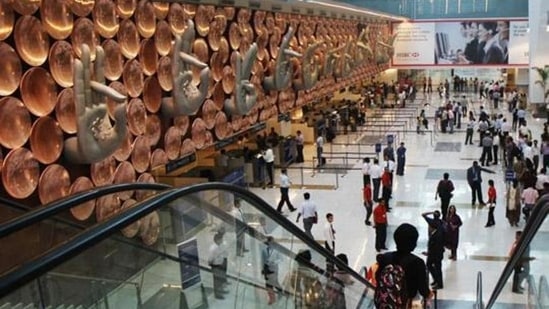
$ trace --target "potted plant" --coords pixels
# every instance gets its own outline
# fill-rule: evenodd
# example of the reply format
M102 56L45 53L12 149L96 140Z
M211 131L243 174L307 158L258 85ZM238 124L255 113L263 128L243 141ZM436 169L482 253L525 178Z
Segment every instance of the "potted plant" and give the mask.
M549 65L545 65L544 67L533 67L533 68L537 73L539 77L539 79L535 81L535 84L539 84L543 89L544 97L543 95L544 101L542 102L546 104L547 98L549 95L549 91L547 87L549 83ZM537 109L538 114L539 113L544 113L541 111L544 111L549 115L548 105L539 105Z

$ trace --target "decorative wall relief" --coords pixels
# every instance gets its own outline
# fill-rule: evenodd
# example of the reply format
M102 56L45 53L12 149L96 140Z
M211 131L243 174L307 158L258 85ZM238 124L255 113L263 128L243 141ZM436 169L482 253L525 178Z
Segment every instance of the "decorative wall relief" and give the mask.
M257 43L252 43L243 60L240 53L236 51L236 67L234 95L231 99L226 99L224 104L226 112L231 115L246 115L253 107L256 103L257 99L257 93L254 85L250 81L252 66L256 58L258 50Z
M387 36L389 37L385 40L378 40L376 43L376 63L379 64L384 64L389 63L392 58L394 54L394 49L393 45L398 33L394 33L394 34Z
M127 132L126 119L126 103L116 106L114 115L115 125L111 124L107 110L106 97L116 102L121 103L126 102L126 97L115 90L105 85L104 68L105 53L100 46L96 46L96 57L93 72L96 81L92 80L90 48L85 43L81 47L81 59L74 59L74 99L77 121L77 136L69 138L65 141L64 154L67 159L74 163L92 163L100 161L114 153L120 146L126 137Z
M294 29L290 26L287 32L284 36L278 50L275 67L274 74L271 76L265 77L263 82L263 86L266 91L277 90L283 90L289 86L293 75L293 72L290 60L290 57L301 57L302 55L296 52L289 48L290 41L294 34Z
M353 49L355 45L352 41L352 38L349 38L348 40L342 48L337 58L336 68L334 73L335 77L340 78L348 76L352 69L352 66L354 61L351 56Z
M298 91L301 90L308 90L314 87L317 82L318 81L321 69L321 65L319 62L319 58L315 56L316 52L321 45L322 41L318 42L315 42L309 45L306 49L302 59L301 74L301 79L294 79L293 86L294 84L294 90Z
M208 91L210 70L207 64L199 60L191 55L191 48L195 38L195 29L194 22L189 19L187 23L187 27L182 36L176 35L172 55L172 63L173 85L172 94L173 96L171 100L164 100L162 108L163 114L172 117L180 115L195 115L204 101ZM200 74L200 83L199 87L193 84L193 78L192 65L201 69Z
M374 55L372 50L370 46L369 35L369 26L368 26L362 30L357 40L357 45L356 43L357 49L356 58L359 63L364 64L365 62L369 62L372 59Z
M327 51L325 55L325 59L322 71L322 75L325 77L330 77L334 75L340 56L340 54L344 46L340 46L342 47L335 48Z

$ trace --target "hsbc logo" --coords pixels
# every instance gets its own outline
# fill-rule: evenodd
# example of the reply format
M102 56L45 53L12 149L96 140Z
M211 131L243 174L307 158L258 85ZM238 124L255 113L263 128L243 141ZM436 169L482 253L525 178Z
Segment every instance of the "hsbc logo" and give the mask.
M399 58L415 58L419 57L420 54L417 52L399 52L401 53L396 53L396 56Z

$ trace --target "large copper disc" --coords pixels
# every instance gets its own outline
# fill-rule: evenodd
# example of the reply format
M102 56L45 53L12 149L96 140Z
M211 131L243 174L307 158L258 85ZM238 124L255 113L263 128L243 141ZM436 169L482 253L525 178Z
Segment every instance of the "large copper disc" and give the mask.
M203 37L207 36L210 29L210 14L208 14L208 7L210 6L204 5L199 5L195 16L196 29L197 33Z
M221 62L224 63L226 63L229 58L229 44L226 38L224 37L223 36L220 40L219 44L219 48L218 52L221 58Z
M103 37L109 39L115 36L119 29L119 21L117 15L115 4L112 0L97 0L93 12L93 18L95 26L96 31Z
M226 117L225 113L221 111L220 111L216 113L215 122L215 133L218 139L224 139L228 137L232 134L232 128Z
M75 23L74 29L71 35L71 41L76 55L79 59L81 56L81 49L84 43L89 47L90 51L90 57L92 61L95 60L96 52L96 47L99 43L98 39L94 30L94 24L90 19L86 18L79 18Z
M135 182L136 178L136 173L134 168L131 163L127 161L122 161L124 162L120 162L114 173L114 184L131 183ZM123 201L128 199L133 196L134 191L124 191L116 194Z
M233 70L230 65L229 67L228 65L223 68L223 76L222 83L223 89L226 94L230 94L233 92L235 84L235 78Z
M96 210L95 210L97 222L102 222L112 217L120 212L121 201L116 194L110 194L105 196L99 197L96 201Z
M161 87L164 91L171 91L173 87L172 69L171 65L171 61L170 57L166 56L159 58L158 65L157 74L159 83Z
M238 23L234 22L233 21L229 27L229 39L230 45L233 50L238 50L239 46L240 48L241 35Z
M73 62L74 58L73 55L74 53L71 44L65 41L56 41L52 46L49 53L49 64L51 73L55 81L62 87L71 87L73 84Z
M6 39L10 36L12 32L14 27L14 23L15 19L13 10L11 6L8 1L0 1L0 42Z
M182 142L180 150L180 156L184 156L194 152L196 151L196 147L194 143L191 138L187 138Z
M282 35L280 28L276 27L275 27L271 36L269 40L269 49L271 57L276 59L278 55L279 46L281 41Z
M18 148L9 152L3 161L2 172L2 180L4 188L11 197L21 199L26 198L34 192L38 184L40 172L39 167L39 163L28 149L24 148Z
M144 39L141 44L139 55L139 60L142 65L143 69L143 73L148 76L153 75L156 71L158 64L158 55L155 46L154 39Z
M44 116L50 114L55 107L57 99L56 85L55 82L49 73L44 69L40 67L33 67L24 74L21 82L20 91L24 103L31 113L37 116Z
M63 148L63 133L57 122L52 118L45 116L46 117L41 117L36 120L31 130L30 141L30 147L36 159L43 164L49 164L55 162L61 155Z
M46 61L49 49L49 39L47 33L43 28L40 20L33 16L23 16L17 19L15 27L15 32L14 34L16 49L19 55L25 62L31 66L40 66Z
M145 245L150 246L157 242L160 231L160 219L158 214L156 211L144 217L141 221L140 236L143 241Z
M211 75L214 81L218 82L222 80L223 74L223 63L221 57L218 52L214 52L211 57L210 60L210 65Z
M139 96L142 93L144 85L144 81L142 67L140 63L137 59L132 59L125 64L123 74L123 80L129 95L134 98Z
M134 13L136 9L137 5L137 0L116 0L117 5L116 8L117 12L120 17L120 18L125 19L130 18Z
M140 35L144 38L149 38L153 36L155 32L156 26L156 20L154 8L150 1L141 0L138 4L135 14L136 25Z
M222 110L224 106L225 98L225 91L224 93L222 82L217 82L213 91L212 98L218 110Z
M120 23L120 28L117 34L117 40L121 47L121 51L124 56L128 59L133 59L138 55L140 47L140 38L135 25L130 19L126 19Z
M118 80L122 74L124 67L124 59L122 55L121 48L117 41L112 39L108 39L103 42L102 46L105 52L105 61L104 74L107 79L111 81Z
M0 100L0 144L5 147L11 149L19 148L25 144L30 136L31 128L31 118L29 113L22 102L13 97L5 97Z
M52 164L47 166L40 176L38 190L40 202L44 205L53 201L55 201L68 195L70 191L70 176L68 171L62 166L58 164Z
M109 156L109 157L99 162L92 163L90 167L90 172L91 178L95 185L99 187L100 186L108 185L113 183L114 178L114 174L116 167L116 162L113 156Z
M15 0L11 1L3 1L6 2L10 2L12 6L15 11L22 15L31 15L35 13L38 9L40 5L41 0Z
M150 76L145 80L143 94L143 100L146 108L149 112L154 113L158 112L161 106L162 95L162 91L161 87L157 78L153 75L154 76Z
M11 94L16 91L19 85L21 79L22 73L22 65L18 56L15 50L10 46L4 42L0 42L0 96L6 96Z
M207 138L206 134L207 130L206 126L204 122L201 118L195 118L192 125L191 132L192 140L194 143L196 148L199 149L203 148L206 144L208 136Z
M168 3L152 2L153 5L155 16L158 19L165 19L168 15L170 7L170 3Z
M186 135L187 132L190 124L189 116L185 115L180 115L175 117L174 118L174 126L178 128L180 131L182 136Z
M146 122L146 133L145 135L147 139L149 147L155 147L160 139L161 133L161 123L160 118L155 114L151 114L153 115L148 115Z
M169 27L173 35L181 35L187 27L187 21L189 17L184 11L183 6L178 3L172 3L168 15Z
M62 130L67 133L72 134L77 132L76 123L76 116L74 100L73 93L73 88L66 88L60 92L58 96L57 101L55 108L55 112L56 118Z
M172 125L166 132L164 136L164 149L168 157L168 159L173 160L177 159L179 156L179 152L181 144L181 134L180 130L176 127Z
M162 166L168 163L168 158L164 150L160 148L156 148L151 155L150 165L151 169L153 169L157 167Z
M96 200L90 200L92 201L85 202L77 206L71 208L70 211L74 218L81 221L87 220L93 213L95 208ZM87 191L95 187L92 182L88 177L81 176L76 179L72 184L70 188L69 195L73 195L77 193Z
M155 191L149 190L137 190L135 193L135 197L137 201L142 201L144 200L150 196L155 194ZM137 182L140 183L156 183L154 176L149 173L143 173L138 177Z
M128 127L131 133L137 136L145 134L146 128L146 120L147 114L145 106L141 99L137 98L133 98L127 105L127 115Z
M131 161L136 171L140 173L145 172L149 167L150 160L151 154L150 150L151 148L148 144L147 138L143 136L138 136L134 141L133 146L133 150L131 156Z
M128 238L132 238L136 236L139 231L141 224L141 220L137 220L124 228L120 230L124 236ZM122 213L129 209L133 207L134 204L136 204L136 200L132 199L128 199L122 203L121 210Z
M40 11L43 24L47 32L54 38L58 40L62 40L67 38L71 34L73 27L73 17L71 13L69 8L64 0L41 0L42 2Z
M208 43L211 49L211 50L216 51L219 49L219 44L221 37L222 33L221 31L217 29L219 23L216 18L216 20L212 21L211 28L211 29L207 37Z
M80 16L80 17L89 15L92 11L95 3L95 0L70 0L72 1L68 1L69 6L71 10L75 15Z
M133 150L133 141L134 139L132 134L128 131L126 135L126 138L122 143L120 147L115 151L113 155L116 160L120 162L122 161L126 161L129 157Z
M225 17L226 15L227 20L233 20L235 16L235 10L237 10L233 7L227 6L223 8L225 12Z
M162 20L157 23L155 35L155 44L157 51L160 56L166 56L169 54L172 47L173 36L171 35L169 24L164 20Z
M207 129L211 129L214 127L215 123L216 114L218 110L213 100L209 99L204 102L204 103L202 107L202 118L204 121L206 125Z
M110 117L114 119L114 114L116 109L119 105L120 103L115 101L110 98L107 97L106 100L107 109ZM122 82L116 81L114 81L109 84L109 88L110 87L125 96L128 94L127 90L125 86Z

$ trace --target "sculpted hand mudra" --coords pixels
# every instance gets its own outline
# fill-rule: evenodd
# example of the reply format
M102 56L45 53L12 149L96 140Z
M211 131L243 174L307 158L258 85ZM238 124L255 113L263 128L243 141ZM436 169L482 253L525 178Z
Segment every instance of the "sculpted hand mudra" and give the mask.
M353 60L352 55L354 44L351 37L348 41L345 45L343 45L341 53L337 57L337 61L335 69L335 76L339 78L340 77L344 77L348 75L352 69L354 62L354 58Z
M368 37L369 33L369 28L368 26L362 30L357 40L357 51L356 55L357 61L359 64L363 64L367 61L369 62L373 57L373 52L370 46Z
M289 27L287 32L284 36L279 49L275 65L275 71L273 76L265 77L264 79L263 86L266 91L277 90L283 90L289 86L293 75L293 71L292 66L290 62L290 57L301 57L302 55L295 51L289 49L289 45L290 41L294 34L294 29L291 27Z
M321 66L315 58L315 53L322 43L323 42L315 42L307 47L302 59L302 66L301 79L294 79L294 90L307 90L313 88L317 82L319 78Z
M67 159L74 163L93 163L103 160L115 152L126 138L127 131L126 118L126 104L120 104L115 108L114 117L116 123L112 124L107 111L106 101L107 97L118 103L126 102L126 96L105 85L104 66L105 54L101 47L96 47L96 55L92 76L90 49L85 43L81 49L81 59L74 59L74 97L77 126L77 136L69 138L65 141L64 154ZM91 80L93 75L96 80Z
M379 64L386 63L390 61L390 60L394 54L394 47L393 45L398 33L394 33L394 34L389 36L389 38L387 42L380 40L375 43L379 46L377 46L376 51L376 62Z
M256 43L252 43L243 60L240 53L236 52L237 57L236 60L235 88L234 97L230 99L226 99L224 105L227 114L234 115L246 115L254 106L257 100L257 93L255 87L249 80L253 64L257 54L258 49Z
M344 46L341 46L327 51L325 57L324 63L322 69L322 76L326 77L331 76L333 75L338 61L339 57L338 53L341 51Z
M176 35L172 56L172 68L173 82L172 99L163 101L162 107L164 115L171 117L182 115L193 115L197 113L204 101L208 91L210 70L207 64L199 60L191 55L191 48L194 41L196 33L193 20L188 20L186 29L182 36ZM200 84L197 88L192 82L193 77L192 66L195 66L201 69L200 76Z

